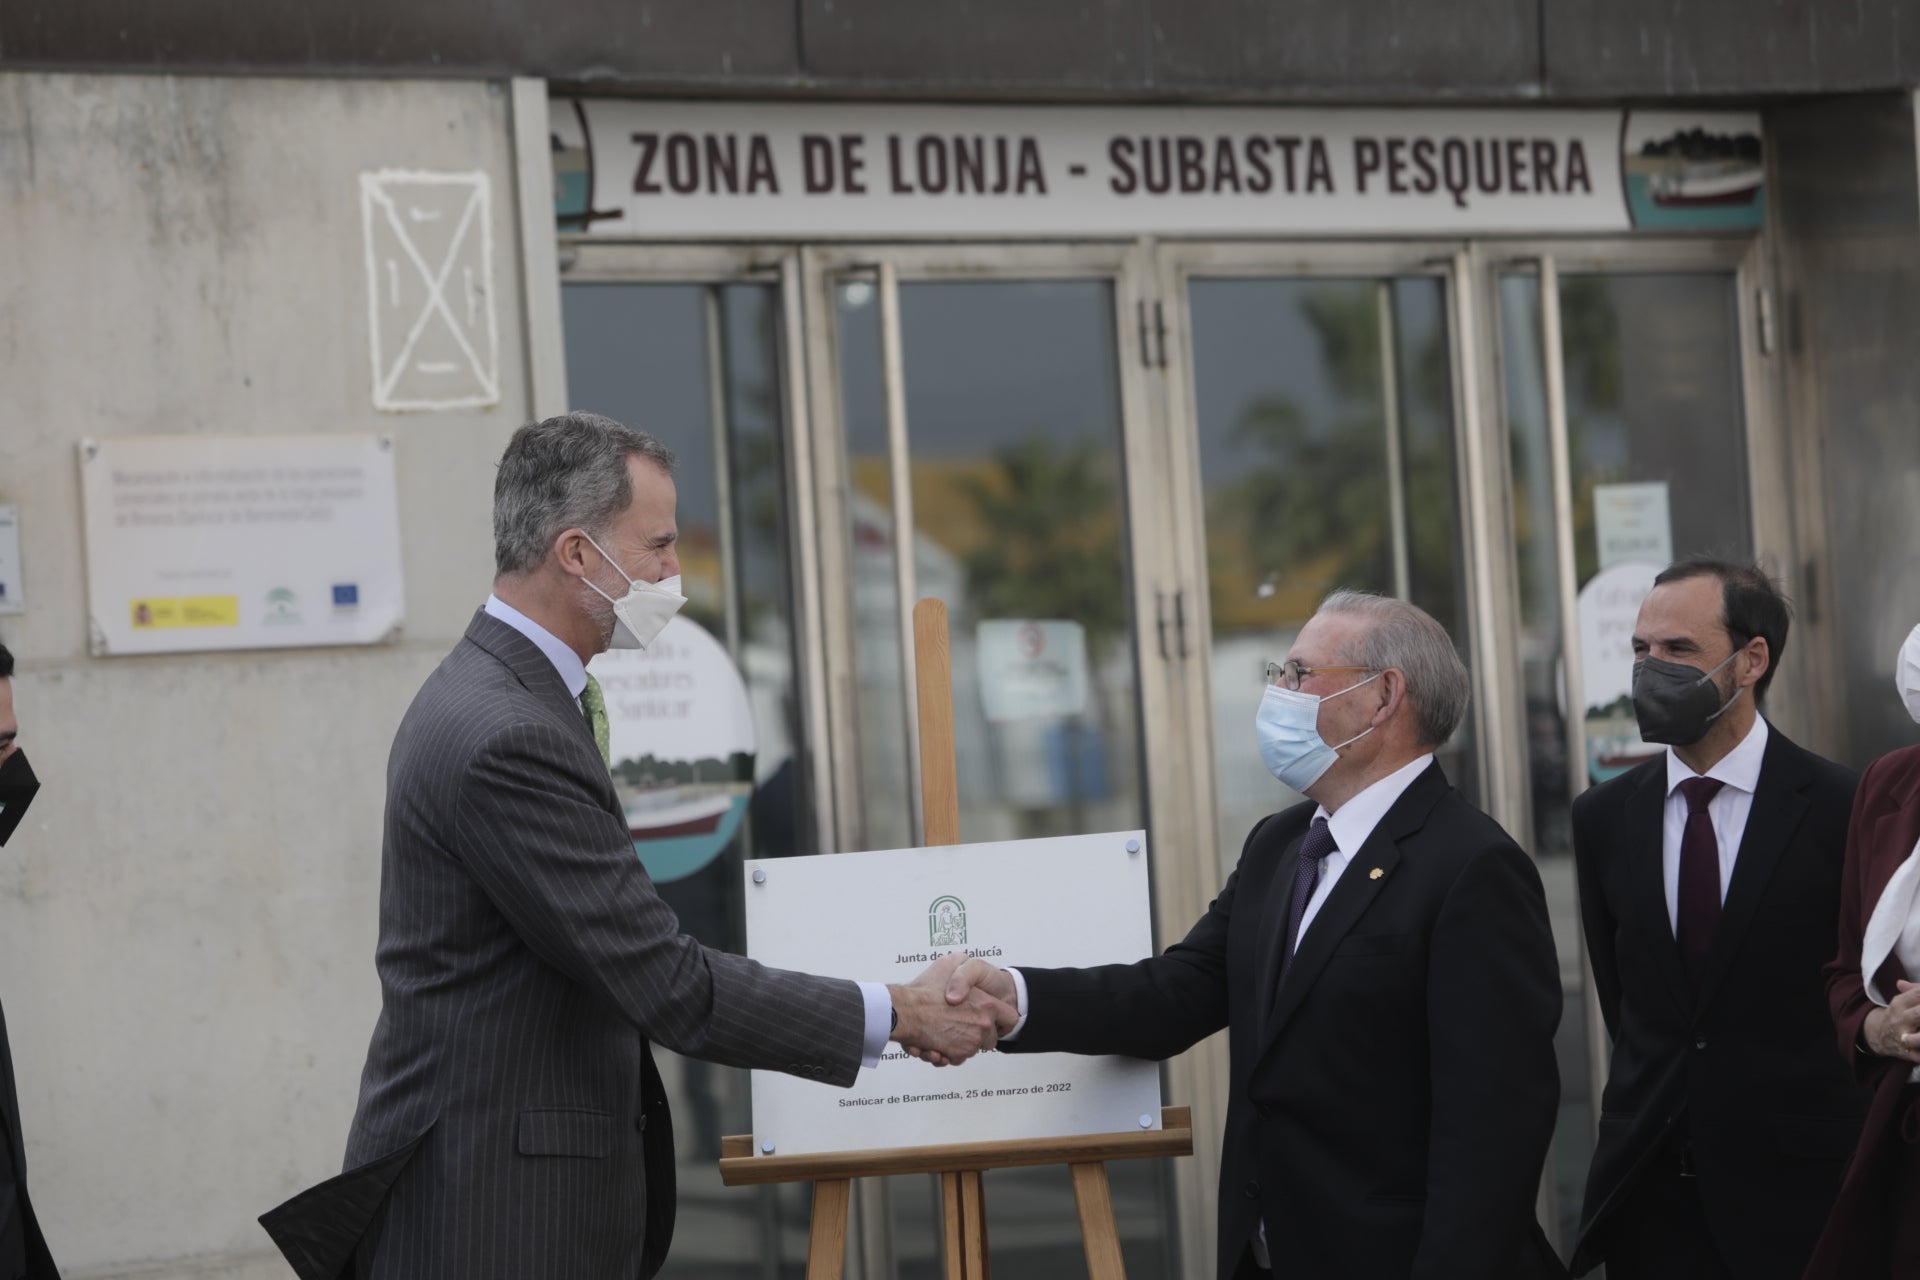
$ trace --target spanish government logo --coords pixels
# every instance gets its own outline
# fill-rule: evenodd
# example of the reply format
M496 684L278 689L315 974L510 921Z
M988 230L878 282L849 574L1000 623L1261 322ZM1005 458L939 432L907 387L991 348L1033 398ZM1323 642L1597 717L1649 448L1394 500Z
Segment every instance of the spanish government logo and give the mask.
M954 896L943 896L934 900L929 909L930 946L963 946L967 943L966 910L963 902Z

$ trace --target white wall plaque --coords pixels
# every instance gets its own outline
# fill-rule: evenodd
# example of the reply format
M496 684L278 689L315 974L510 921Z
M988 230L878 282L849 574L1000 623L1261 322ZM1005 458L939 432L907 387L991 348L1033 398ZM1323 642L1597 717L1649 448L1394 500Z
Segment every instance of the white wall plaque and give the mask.
M97 655L375 643L389 637L401 625L404 604L391 439L374 434L284 436L142 436L80 441L80 458L92 646Z
M750 861L745 866L749 956L766 964L859 980L907 983L941 955L956 948L983 955L997 965L1042 967L1132 962L1151 954L1146 837L1137 831L969 845ZM775 1072L752 1073L754 1149L781 1155L1130 1131L1160 1127L1159 1071L1153 1062L1066 1054L983 1054L958 1067L933 1068L890 1045L886 1057L845 1090Z

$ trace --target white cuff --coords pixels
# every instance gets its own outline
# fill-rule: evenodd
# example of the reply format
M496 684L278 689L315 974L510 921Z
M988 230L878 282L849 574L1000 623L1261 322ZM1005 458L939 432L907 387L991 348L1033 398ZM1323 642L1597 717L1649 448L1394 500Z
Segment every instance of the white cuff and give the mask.
M1016 1007L1018 1019L1011 1030L1005 1035L999 1037L1000 1040L1013 1040L1024 1026L1028 1016L1028 992L1024 977L1017 968L1009 968L1004 971L1009 974L1014 984L1016 992Z
M862 1066L869 1068L877 1066L891 1036L893 1013L891 996L886 983L860 982L859 987L865 1003L865 1024Z

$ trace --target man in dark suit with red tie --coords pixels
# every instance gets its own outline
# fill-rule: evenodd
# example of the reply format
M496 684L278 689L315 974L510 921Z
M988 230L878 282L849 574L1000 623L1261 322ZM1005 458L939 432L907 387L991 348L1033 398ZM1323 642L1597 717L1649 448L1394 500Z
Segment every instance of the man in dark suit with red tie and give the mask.
M1793 744L1758 713L1786 641L1790 610L1774 584L1753 566L1696 558L1666 568L1640 609L1634 635L1634 704L1642 738L1669 750L1582 795L1573 806L1573 835L1584 930L1597 995L1614 1045L1573 1269L1577 1276L1605 1261L1609 1280L1798 1280L1815 1245L1861 1125L1865 1099L1833 1047L1822 968L1835 954L1842 862L1856 775Z

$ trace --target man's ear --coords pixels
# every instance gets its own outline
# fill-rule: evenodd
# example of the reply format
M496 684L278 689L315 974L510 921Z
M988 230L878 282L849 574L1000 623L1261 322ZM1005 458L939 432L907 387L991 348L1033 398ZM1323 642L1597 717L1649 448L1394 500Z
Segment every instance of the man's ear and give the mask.
M555 541L550 554L563 572L579 571L583 573L588 569L587 556L591 551L591 547L580 529L569 529L562 532Z
M1753 685L1771 669L1771 656L1769 644L1764 637L1754 636L1742 650L1748 657L1748 671L1742 682L1742 687Z
M1384 700L1373 718L1373 723L1380 724L1397 712L1406 699L1407 688L1404 673L1396 668L1388 668L1382 674L1379 682L1386 691Z

